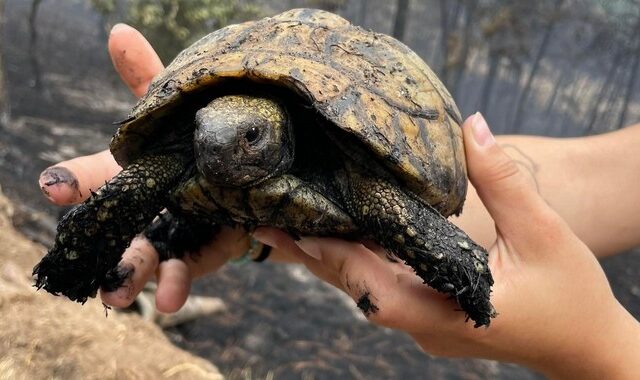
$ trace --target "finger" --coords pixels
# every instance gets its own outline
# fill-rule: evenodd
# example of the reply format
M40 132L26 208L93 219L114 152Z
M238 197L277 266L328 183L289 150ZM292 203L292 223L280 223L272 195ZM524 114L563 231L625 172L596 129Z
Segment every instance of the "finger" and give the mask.
M156 307L158 311L166 313L172 313L178 311L185 303L190 292L191 282L191 277L188 266L183 260L177 259L170 259L163 262L159 265L157 277L158 277L158 285L156 293Z
M535 232L547 233L549 229L558 228L559 217L551 209L536 191L529 177L525 176L510 157L496 144L487 124L481 114L477 113L467 119L463 125L463 131L469 176L480 198L494 220L501 233L513 240L531 243L538 243L540 234Z
M252 234L253 238L262 243L278 250L282 252L283 256L290 259L296 259L296 251L300 251L300 250L290 235L276 228L268 227L259 227Z
M59 205L67 205L79 203L86 199L91 195L91 191L95 191L119 172L121 168L116 162L109 151L106 150L95 154L76 158L66 161L61 162L44 170L40 175L39 180L40 187L44 195L53 203Z
M328 269L337 273L342 286L369 320L377 324L407 331L422 331L426 328L440 328L446 320L464 320L464 313L455 313L455 304L424 285L417 276L405 272L401 273L394 272L393 266L361 244L326 238L304 238L295 243L310 256L320 258L319 262Z
M126 24L116 24L112 29L109 37L108 48L114 67L124 82L136 97L142 96L147 90L154 76L158 74L163 69L163 65L160 59L150 44L140 32Z
M295 240L288 234L283 231L276 228L268 227L259 227L253 233L253 237L260 242L276 249L280 256L278 261L289 262L296 262L299 258L298 254L302 252L299 247L295 244ZM385 258L389 258L388 252L373 241L369 240L361 242L368 248L379 256Z
M195 254L186 254L183 259L187 265L192 278L196 278L217 270L233 257L238 257L249 249L249 239L246 231L242 228L237 228L223 227L213 240L201 247L199 252Z
M91 191L97 189L121 170L119 166L107 150L93 155L77 158L60 163L47 169L41 173L39 183L44 194L52 203L60 205L67 205L81 202L89 196ZM109 50L114 66L122 79L136 96L141 96L145 93L153 77L163 69L161 61L147 40L136 29L124 24L117 24L113 28L109 37Z
M348 294L349 293L341 280L338 272L328 267L320 260L304 252L299 247L295 250L289 251L297 257L297 261L302 264L315 276L323 281Z
M302 251L293 238L285 232L275 228L265 227L261 227L254 231L253 236L255 239L278 250L281 254L282 258L288 262L298 262L303 264L317 277L339 289L345 290L343 285L340 281L338 274L335 270L329 268L320 261L320 257L314 257L309 254ZM414 274L411 268L400 261L391 262L388 254L384 249L372 241L364 241L363 244L388 264L395 274L403 273Z
M105 304L120 308L128 307L135 299L138 293L143 289L145 285L153 276L158 266L158 257L157 253L151 244L145 238L137 237L132 242L130 246L124 253L121 261L118 266L118 270L127 274L124 285L112 292L100 291L102 300Z
M186 253L184 258L179 260L173 259L160 263L157 276L158 286L156 294L156 308L162 312L175 312L183 306L187 299L191 285L192 279L217 270L228 261L230 257L237 256L238 252L245 251L248 247L248 240L246 232L241 228L232 228L224 227L211 242L203 246L198 253Z
M307 268L319 277L337 287L342 289L343 285L339 281L338 271L330 270L322 263L321 258L318 253L314 254L318 256L313 258L314 252L303 252L296 244L297 250L298 260L307 266ZM364 241L360 243L367 249L378 257L395 275L402 274L408 274L416 277L414 270L399 259L372 241ZM295 244L295 241L291 241Z
M301 263L307 267L315 276L339 289L344 290L335 271L329 270L317 260L303 252L296 244L294 240L286 233L276 228L262 227L255 230L253 234L254 238L264 244L272 247L281 252L283 257L286 257L288 262L296 262Z

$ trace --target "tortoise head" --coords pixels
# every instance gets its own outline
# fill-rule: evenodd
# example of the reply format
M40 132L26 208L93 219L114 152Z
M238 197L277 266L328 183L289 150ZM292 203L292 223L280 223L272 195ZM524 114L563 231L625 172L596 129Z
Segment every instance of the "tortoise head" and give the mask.
M195 157L198 170L212 185L243 187L253 185L287 170L293 162L294 142L290 119L285 109L277 102L268 98L243 95L227 95L215 99L197 112L195 117L196 129L194 136Z

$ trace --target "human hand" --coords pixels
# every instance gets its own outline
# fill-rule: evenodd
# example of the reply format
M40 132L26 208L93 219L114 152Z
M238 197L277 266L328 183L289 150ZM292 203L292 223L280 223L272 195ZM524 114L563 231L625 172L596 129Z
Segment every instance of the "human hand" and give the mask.
M554 377L589 378L640 378L636 361L640 354L640 326L615 299L603 271L591 252L536 192L530 181L496 143L481 115L475 114L464 123L463 130L470 178L496 225L497 239L489 251L491 268L495 281L491 299L499 314L488 329L473 329L453 301L428 288L403 264L389 262L382 250L370 245L325 238L304 238L296 242L282 232L265 228L257 230L254 237L266 244L297 253L300 260L315 274L343 290L353 298L371 322L408 332L425 351L436 355L480 357L520 363Z
M113 292L101 292L102 301L106 304L118 307L125 307L131 304L147 282L155 275L157 279L156 306L160 312L176 312L186 301L193 278L216 270L232 257L240 255L249 248L249 238L244 230L225 228L219 234L215 240L201 249L196 262L188 255L183 260L173 259L160 263L156 251L145 238L136 238L124 253L121 263L133 269L131 276L122 287ZM45 170L40 176L39 183L46 197L56 205L67 205L80 203L90 196L92 190L96 190L121 170L109 151L105 150L96 154L72 159L57 164ZM134 95L140 97L145 93L153 77L163 69L161 61L149 43L138 31L124 24L118 24L111 31L108 44L109 52L116 70Z

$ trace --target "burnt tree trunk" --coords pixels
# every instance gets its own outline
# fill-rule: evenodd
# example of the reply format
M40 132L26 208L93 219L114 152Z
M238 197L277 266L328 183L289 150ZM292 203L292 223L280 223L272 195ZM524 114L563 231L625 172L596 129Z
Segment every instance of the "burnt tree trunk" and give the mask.
M640 69L640 38L637 37L640 32L640 17L634 29L635 29L634 36L636 36L635 47L632 52L633 60L630 66L630 76L626 83L625 93L622 108L616 124L617 129L623 128L626 118L630 101L633 95L633 89L638 77L638 72Z
M553 109L555 103L561 88L565 85L565 78L569 75L565 71L567 70L562 70L558 72L556 80L554 82L554 87L551 95L548 100L546 110L544 114L549 115Z
M554 132L554 127L557 113L553 111L558 109L557 102L567 82L572 80L568 79L572 75L564 70L559 70L556 77L554 81L554 87L552 91L551 95L548 100L545 110L542 114L546 119L545 125L546 125L544 129L539 132L544 135L549 135Z
M6 86L4 66L3 57L3 52L1 48L4 44L3 45L4 37L4 8L5 2L4 0L0 0L0 128L8 123L9 115L9 106L8 95Z
M521 82L522 72L522 68L520 65L511 63L508 67L507 75L506 75L509 85L516 89ZM509 112L502 112L502 117L496 127L495 133L511 133L513 132L511 123L509 122L511 121ZM514 96L510 96L506 98L504 110L509 110L514 109L517 100ZM500 120L497 117L496 120Z
M32 0L28 21L29 29L29 59L32 70L33 77L32 86L39 89L42 85L42 80L40 67L37 56L37 13L42 0Z
M618 115L622 112L621 108L623 89L622 83L626 80L626 69L630 64L631 56L626 59L622 59L621 65L619 67L607 94L607 98L603 102L602 106L603 106L600 118L600 126L601 124L600 132L614 129L618 120Z
M586 123L586 132L591 133L595 130L597 121L600 114L601 105L603 102L612 85L613 81L620 66L620 61L621 55L618 51L613 57L611 64L603 82L602 85L593 99L589 108L590 110L590 114L588 119L588 123Z
M575 79L573 83L565 97L564 100L563 114L560 126L560 137L567 137L577 135L574 131L570 131L569 127L571 122L572 116L576 114L579 108L577 98L579 93L581 93L584 87L584 81L580 81L579 79Z
M454 96L460 92L460 88L465 70L470 48L470 41L472 33L474 12L475 14L476 1L470 1L465 8L464 23L464 29L462 33L462 38L460 52L459 56L456 61L455 71L453 74L452 85L449 89L453 91Z
M409 5L410 7L410 0L397 0L397 7L395 15L395 18L392 35L398 40L403 41L405 36L407 20Z
M630 101L633 95L633 87L637 80L638 74L640 70L640 51L634 55L633 62L630 68L631 74L629 79L626 84L625 94L621 111L616 125L618 129L624 127L629 106Z
M513 123L513 128L517 131L521 131L524 117L524 106L529 96L532 85L540 67L540 64L547 52L555 26L558 20L558 18L556 14L562 5L563 0L557 0L555 8L557 9L552 16L551 21L547 24L547 28L541 42L538 50L532 64L528 77L524 86L518 97Z
M489 52L489 69L483 85L482 91L480 97L480 104L479 109L482 114L487 115L489 107L491 96L495 82L497 77L500 60L500 56L498 54Z
M445 85L448 85L447 79L448 77L448 69L449 53L448 49L449 33L449 24L448 15L447 0L440 0L440 9L441 31L441 41L440 46L442 57L442 63L440 71L440 76Z
M360 3L358 11L358 25L363 26L365 25L367 17L367 1L365 0L361 0Z

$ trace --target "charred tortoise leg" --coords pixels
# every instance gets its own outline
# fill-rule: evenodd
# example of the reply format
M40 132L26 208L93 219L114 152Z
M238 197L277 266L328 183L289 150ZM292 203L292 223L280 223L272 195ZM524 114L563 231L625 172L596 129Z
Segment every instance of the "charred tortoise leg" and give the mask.
M488 266L488 253L474 242L461 230L449 222L436 210L418 198L401 190L385 180L372 178L350 172L344 201L349 211L362 227L387 249L391 251L413 268L418 275L429 285L438 291L452 296L475 323L475 327L489 326L491 318L497 315L490 301L490 296L493 279Z
M36 277L36 286L54 294L62 294L75 301L82 302L95 295L98 288L114 289L120 286L124 280L123 274L119 274L116 268L124 251L129 245L132 238L143 230L166 204L169 192L182 177L187 158L179 154L145 156L130 165L93 194L87 201L70 211L59 224L53 248L48 253L34 269L33 273Z
M167 211L154 220L144 231L145 236L155 248L158 253L160 261L164 261L173 258L179 258L183 257L185 253L196 254L202 246L211 241L219 231L219 227L212 223L196 221L191 218L187 218L178 213L172 213Z

